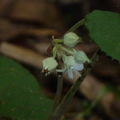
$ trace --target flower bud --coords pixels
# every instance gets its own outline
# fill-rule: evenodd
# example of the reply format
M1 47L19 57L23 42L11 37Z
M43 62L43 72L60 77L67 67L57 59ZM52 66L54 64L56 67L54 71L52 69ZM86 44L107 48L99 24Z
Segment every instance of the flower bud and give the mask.
M62 59L64 59L64 63L67 67L68 68L69 68L74 65L75 61L73 56L66 56Z
M83 51L77 51L79 52L75 52L74 56L75 60L77 63L81 63L90 62L90 60L89 59Z
M74 33L72 32L68 32L70 33L66 33L63 37L63 41L64 45L68 46L69 47L74 47L79 41L80 43L81 38Z
M54 71L56 68L58 64L54 58L53 57L49 57L49 58L44 59L42 63L43 63L43 68L42 72L46 73L44 74L46 75L50 74L50 72Z

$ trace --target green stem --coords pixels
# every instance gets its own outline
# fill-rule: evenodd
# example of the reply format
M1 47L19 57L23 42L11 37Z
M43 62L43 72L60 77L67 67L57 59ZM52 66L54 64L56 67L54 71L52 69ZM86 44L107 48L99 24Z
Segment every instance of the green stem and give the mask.
M88 64L86 68L83 72L81 77L79 78L78 79L73 85L65 96L61 103L59 105L56 110L53 114L53 116L52 116L47 120L59 120L69 105L74 95L78 89L80 85L83 81L86 76L91 69L91 67L92 69L91 64ZM92 65L94 65L100 54L101 53L99 49L95 54L91 60L92 61Z
M57 72L58 74L57 84L57 88L55 97L53 107L51 112L47 120L48 120L52 117L50 116L55 116L52 114L56 112L55 111L57 108L60 102L61 98L62 91L63 85L63 76L61 72ZM58 56L56 56L57 62L59 63L58 68L59 70L61 68L60 59L59 61Z
M57 89L56 93L55 100L53 107L53 112L55 110L59 103L61 98L62 89L63 85L63 78L62 73L57 73L59 74L58 77Z
M74 26L70 28L67 32L73 32L74 31L79 27L84 24L84 19L80 20L82 21L77 22Z
M53 39L53 42L60 43L64 42L63 41L62 39Z
M56 43L54 43L55 48L54 46L53 51L53 58L55 59L58 51L59 45Z
M60 73L60 75L58 75L57 91L56 91L56 95L54 100L54 104L51 113L49 116L47 120L50 120L51 119L52 120L52 116L54 116L54 113L55 113L57 106L59 105L60 102L60 99L61 99L62 87L63 87L63 77L62 74ZM59 74L59 73L58 73Z
M60 47L62 51L63 49L63 51L68 53L72 55L74 54L74 52L65 48L61 46Z

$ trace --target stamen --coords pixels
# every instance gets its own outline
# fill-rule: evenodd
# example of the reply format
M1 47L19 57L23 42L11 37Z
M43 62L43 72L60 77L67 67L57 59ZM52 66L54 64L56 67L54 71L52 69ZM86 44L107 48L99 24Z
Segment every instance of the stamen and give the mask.
M49 72L48 69L45 69L44 72L45 74Z

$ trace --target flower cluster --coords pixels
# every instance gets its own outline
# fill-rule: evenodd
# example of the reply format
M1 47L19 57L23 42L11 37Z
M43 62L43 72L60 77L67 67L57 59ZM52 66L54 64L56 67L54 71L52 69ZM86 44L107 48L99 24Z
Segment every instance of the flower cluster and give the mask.
M49 75L51 72L56 70L58 72L64 72L68 74L69 78L73 79L74 77L74 72L77 76L81 76L80 71L82 71L84 68L84 63L86 62L90 63L90 61L86 55L83 51L77 51L72 48L78 43L82 41L81 38L74 33L73 32L69 32L67 33L63 36L63 39L54 39L53 37L52 45L54 46L52 50L52 52L53 56L45 59L43 61L43 68L42 72L46 73L45 74L45 75ZM64 66L64 68L62 69L57 69L58 64L55 58L58 53L60 53L61 54ZM65 46L67 47L64 47Z

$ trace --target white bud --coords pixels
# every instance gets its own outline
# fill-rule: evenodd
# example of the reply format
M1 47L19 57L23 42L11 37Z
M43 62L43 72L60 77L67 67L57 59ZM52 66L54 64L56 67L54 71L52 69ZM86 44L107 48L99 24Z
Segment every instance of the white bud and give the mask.
M66 33L63 37L63 41L64 45L68 46L69 47L74 47L79 41L80 43L81 38L74 33L72 32L68 32L70 33Z
M64 63L67 67L68 68L69 68L74 65L75 61L73 56L64 56L63 60L64 58Z
M53 57L49 57L49 58L44 59L42 63L43 63L43 68L42 73L43 71L46 75L50 74L50 72L54 71L58 65L58 64L54 58Z
M84 52L82 51L77 51L79 52L75 52L74 55L75 61L79 63L82 63L89 62L87 63L91 62Z

